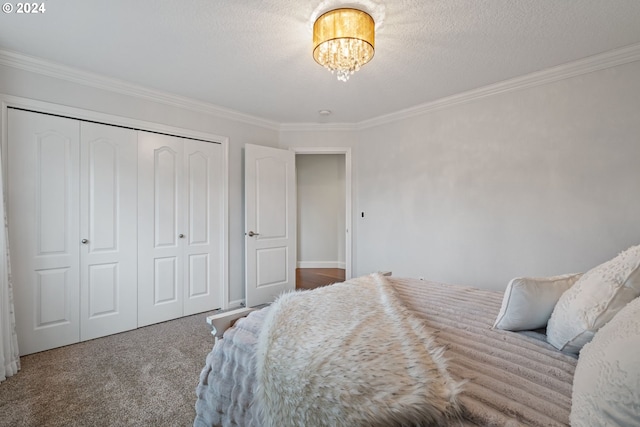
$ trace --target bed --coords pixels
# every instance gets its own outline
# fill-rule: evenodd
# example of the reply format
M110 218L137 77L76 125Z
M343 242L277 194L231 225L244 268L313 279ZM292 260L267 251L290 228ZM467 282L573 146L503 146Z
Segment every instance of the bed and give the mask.
M280 296L272 305L251 314L227 331L208 356L197 387L195 426L448 426L640 426L640 364L636 363L640 348L640 245L636 245L586 272L548 277L518 277L511 280L503 293L425 281L370 275L310 291L293 292Z
M195 426L326 425L375 425L538 426L568 426L570 417L573 378L578 358L574 355L559 351L547 342L542 331L511 332L492 328L503 302L503 293L413 279L371 275L303 293L315 306L299 306L299 321L285 311L289 323L272 325L274 313L283 307L272 306L253 312L229 329L207 357L197 389ZM277 419L285 413L266 409L273 397L289 387L296 389L285 399L294 399L306 389L296 387L319 380L307 378L307 372L321 370L320 378L327 378L337 371L339 376L350 375L349 369L375 373L380 368L371 363L382 362L383 366L396 365L383 357L401 347L395 344L382 350L382 355L370 356L371 348L361 352L368 361L346 364L347 373L341 371L331 353L324 359L290 372L290 366L298 363L296 357L310 359L327 347L335 349L330 342L346 328L351 331L349 337L337 336L341 349L352 341L355 330L359 338L365 337L374 349L391 340L396 332L389 333L383 319L406 316L404 329L411 329L417 337L429 342L429 351L435 364L426 367L424 373L441 370L439 379L425 384L424 388L444 390L445 400L431 406L429 414L419 413L425 406L412 395L400 396L406 406L390 407L386 402L369 407L339 408L345 395L335 395L335 387L331 387L328 398L322 394L327 385L321 384L313 392L310 405L287 421ZM287 354L293 358L284 362L280 376L291 376L288 384L273 386L264 377L264 339L266 324L277 332L310 317L313 330L300 339L298 329ZM371 315L376 309L368 305L367 299L398 301L396 312L384 306L381 312ZM337 416L334 421L326 422L303 418L319 407L326 407L330 413L319 416ZM377 377L369 390L353 390L354 394L369 393L377 398L381 390L394 385L381 383ZM351 314L332 320L328 307L341 304ZM414 411L417 418L391 419L387 416ZM323 300L327 288L333 288L342 298ZM321 337L307 349L307 339L328 330L328 334ZM344 410L367 415L344 422L338 421L352 415ZM368 319L353 326L343 326L354 317L364 318ZM336 388L349 388L357 380L349 379L350 383ZM387 413L378 414L379 405L388 409ZM339 354L339 360L345 360L352 356ZM296 410L299 401L285 410ZM393 390L394 397L404 391Z

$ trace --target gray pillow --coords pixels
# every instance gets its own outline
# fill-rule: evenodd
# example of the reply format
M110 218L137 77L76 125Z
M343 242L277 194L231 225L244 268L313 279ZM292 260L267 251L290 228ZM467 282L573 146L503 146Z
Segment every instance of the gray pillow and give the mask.
M565 275L541 278L525 277L518 277L511 280L504 293L501 309L495 322L494 328L512 331L533 330L546 327L548 321L556 304L563 293L568 289L580 278L582 274L569 274Z

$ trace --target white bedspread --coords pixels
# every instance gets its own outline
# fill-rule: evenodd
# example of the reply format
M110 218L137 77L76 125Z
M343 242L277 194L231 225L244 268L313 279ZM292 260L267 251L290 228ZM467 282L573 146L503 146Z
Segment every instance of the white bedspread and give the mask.
M286 426L335 426L443 425L449 414L455 413L458 384L452 380L447 371L441 348L437 347L425 327L398 299L392 287L382 275L371 275L311 291L294 292L281 296L272 306L265 319L256 350L257 382L258 386L255 401L261 422L267 427Z
M454 379L468 380L459 396L462 420L454 420L443 425L462 426L507 426L568 427L573 376L577 358L558 351L546 342L543 335L532 333L517 333L491 329L502 302L502 293L472 288L392 277L388 279L402 302L429 330L433 330L437 344L444 347L450 373ZM256 391L256 346L263 322L271 306L238 321L234 327L228 330L209 355L198 384L195 426L258 426L262 424L255 412L254 395ZM343 304L347 307L357 306L360 300L344 297ZM376 324L378 315L370 322ZM323 319L326 329L330 325ZM380 337L386 334L378 330Z

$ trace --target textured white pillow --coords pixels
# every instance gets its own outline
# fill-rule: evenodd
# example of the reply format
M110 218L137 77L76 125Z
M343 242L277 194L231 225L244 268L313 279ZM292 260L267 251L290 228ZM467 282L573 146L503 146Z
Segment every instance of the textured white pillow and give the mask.
M560 350L577 354L583 346L591 340L596 332L629 302L640 295L640 246L635 246L621 253L615 258L592 269L585 274L569 289L561 296L549 320L547 328L547 341Z
M510 280L503 297L502 306L495 322L494 328L512 331L531 330L545 327L551 315L556 304L563 293L568 289L580 278L582 274L569 274L543 278L520 277Z
M574 376L570 422L572 427L609 426L640 426L640 364L637 359L640 352L640 298L636 298L619 312L614 318L597 332L592 341L585 346L580 354Z

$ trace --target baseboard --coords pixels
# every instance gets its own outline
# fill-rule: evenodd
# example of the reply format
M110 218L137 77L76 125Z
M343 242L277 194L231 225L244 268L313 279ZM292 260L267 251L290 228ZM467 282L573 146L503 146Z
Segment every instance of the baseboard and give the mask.
M297 264L297 268L333 268L346 269L346 263L337 261L298 261Z
M244 307L245 307L245 299L240 299L236 300L233 300L228 302L227 309L228 310Z

